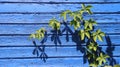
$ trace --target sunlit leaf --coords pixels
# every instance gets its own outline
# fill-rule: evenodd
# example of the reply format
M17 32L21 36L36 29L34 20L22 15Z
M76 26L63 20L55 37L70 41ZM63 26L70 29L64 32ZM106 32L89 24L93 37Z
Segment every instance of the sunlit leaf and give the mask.
M67 11L62 12L60 16L64 18L65 21L67 18L67 14L70 14L72 12L69 10L65 10Z
M93 36L94 41L96 42L97 38L97 36Z
M93 14L91 10L89 10L93 7L90 5L85 6L85 4L80 5L82 6L82 9L81 10L85 12L88 12L88 14Z
M89 32L85 32L86 35L89 39L90 37L90 33Z
M42 28L38 30L37 29L36 33L30 35L30 38L35 38L39 40L45 37L44 36L46 30L43 28Z
M98 35L98 40L103 41L102 37Z
M60 22L58 21L54 18L49 21L49 26L53 28L55 30L59 30L60 28Z
M100 52L100 56L96 59L99 63L99 65L102 65L102 63L105 63L107 58L109 58L109 56L105 54L101 53Z

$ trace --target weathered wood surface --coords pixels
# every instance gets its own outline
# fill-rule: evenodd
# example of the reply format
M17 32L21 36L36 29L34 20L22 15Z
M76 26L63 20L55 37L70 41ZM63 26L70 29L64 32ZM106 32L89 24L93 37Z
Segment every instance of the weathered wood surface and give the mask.
M49 28L47 24L52 17L54 17L61 21L62 22L62 21L59 17L59 13L63 11L68 9L73 11L77 10L81 8L80 5L82 3L90 4L93 5L92 12L93 10L94 14L90 16L86 15L85 16L86 19L90 18L90 17L95 19L98 23L98 25L94 28L99 28L103 31L108 35L110 36L112 46L110 47L114 48L113 55L118 64L120 61L120 14L120 0L0 0L0 67L88 67L88 63L84 64L83 61L83 55L79 50L78 51L76 46L77 44L72 40L72 36L70 34L69 37L69 42L66 41L66 35L67 34L63 33L65 35L60 36L60 40L62 43L60 47L58 43L57 51L56 49L56 45L55 47L54 42L51 41L51 37L52 33L49 30L52 28ZM48 56L47 62L45 63L39 58L32 54L34 47L31 40L29 40L29 36L32 32L33 33L41 27L45 27L49 32L48 33L50 34L46 43L46 49L45 51ZM109 50L105 39L104 42L99 42L101 47L103 47L103 49L106 53L106 50ZM62 23L61 29L62 30L63 30L65 26ZM73 30L72 26L70 29Z
M34 12L32 13L39 12L48 12L46 13L53 12L61 12L65 10L70 10L75 11L81 8L80 5L81 4L0 4L1 9L0 12ZM93 8L92 9L93 12L108 12L106 13L111 12L119 12L120 10L119 8L120 6L119 4L101 4L103 5L99 4L92 4Z
M120 0L0 0L2 2L3 1L7 1L7 2L11 1L16 2L119 2Z
M33 52L34 47L0 47L0 53L1 51L0 58L0 59L7 58L19 58L17 59L24 57L22 58L29 57L27 58L32 57L36 57L36 55L34 55L30 52ZM82 58L82 57L84 54L80 52L80 51L76 49L76 46L71 47L67 46L62 47L61 45L61 47L57 47L57 51L55 46L50 47L49 45L48 48L47 46L45 52L48 56L48 60L50 56L51 57L54 57L52 58L59 57L57 58L62 57L66 57L67 59L67 55L69 59L69 57L73 58L71 57L76 58L74 57ZM120 48L120 46L112 46L115 48L113 52L113 57L120 56L120 52L118 51ZM109 46L101 46L104 52L105 51L106 53L106 51L108 47Z
M12 23L21 23L20 26L23 22L23 24L32 23L36 24L37 23L48 23L50 19L54 17L61 21L62 23L62 19L59 18L60 15L58 14L0 14L0 24L5 23L9 24ZM116 23L114 24L119 23L120 23L120 17L119 19L120 14L95 14L93 15L85 16L86 19L89 19L90 17L94 19L99 23Z
M24 45L29 47L29 46L33 46L33 45L32 43L31 40L30 41L28 36L2 36L0 37L0 43L2 44L0 46L24 46ZM65 35L60 37L60 40L63 43L61 44L63 46L65 45L69 46L69 45L74 45L75 46L76 44L75 42L73 42L71 37L69 38L71 40L68 42L66 41L66 38ZM113 45L118 45L119 46L120 45L119 42L120 41L120 35L111 35L110 38L111 39ZM51 37L48 37L48 39L47 42L45 44L47 45L54 45L54 42L51 41ZM106 45L107 43L106 43L106 40L104 40L104 42L99 42L100 45ZM105 38L104 38L105 39ZM38 44L39 45L39 44ZM58 44L59 45L59 44Z
M48 34L52 34L50 30L52 30L52 28L47 25L49 24L44 24L30 25L21 25L17 24L17 25L12 24L8 25L10 24L6 25L7 24L3 25L0 25L0 29L1 31L0 35L9 34L11 35L14 34L12 35L17 34L28 34L28 35L35 32L37 30L43 27L48 31ZM102 23L104 24L99 24L95 26L95 29L100 29L106 33L107 34L119 34L120 32L120 24L115 23L117 24L112 24L106 23L108 24ZM60 31L61 30L62 32L65 27L62 23ZM74 29L72 26L71 28L69 24L68 26L74 33ZM65 34L65 32L62 33Z

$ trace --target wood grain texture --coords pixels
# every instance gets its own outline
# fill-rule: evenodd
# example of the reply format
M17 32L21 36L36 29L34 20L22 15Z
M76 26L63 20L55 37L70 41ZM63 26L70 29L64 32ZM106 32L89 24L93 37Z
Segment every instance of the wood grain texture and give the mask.
M88 63L84 64L83 61L83 59L81 58L71 59L73 58L63 59L57 59L59 58L55 59L48 59L46 63L45 63L39 59L37 58L35 59L13 59L7 60L9 59L4 60L6 59L0 60L1 63L0 64L1 67L9 67L7 66L12 67L17 67L15 66L20 67L57 67L55 66L60 67L88 67ZM115 58L118 64L119 61L120 63L120 58Z
M77 50L76 46L72 47L57 47L57 49L54 45L54 47L46 47L45 53L47 54L49 60L49 58L60 58L62 57L65 58L65 57L67 58L71 57L72 58L78 58L76 57L81 58L82 58L84 54L85 53L81 53L80 50ZM19 58L17 59L24 57L22 58L29 57L35 57L37 56L32 54L33 50L35 47L2 47L1 49L0 47L0 51L1 55L0 53L0 59L7 58ZM113 54L113 56L120 56L120 52L118 51L120 48L120 46L111 46L115 49L112 51L111 51ZM109 50L111 49L107 46L101 46L103 51L106 53L107 53L106 50L107 52L109 48ZM40 52L39 52L40 54L42 53Z
M96 29L101 28L106 34L110 36L112 46L109 46L109 48L108 47L109 43L108 45L105 39L104 42L97 41L103 49L104 52L111 50L110 47L115 48L114 49L113 54L113 56L117 63L119 63L120 61L120 14L120 0L0 0L0 67L88 67L88 63L84 64L83 61L83 54L77 49L76 45L78 46L80 44L77 44L72 40L72 36L70 34L69 37L69 42L66 41L66 36L64 32L63 34L65 35L60 36L60 40L62 43L60 47L60 44L57 44L57 49L56 51L56 47L53 41L51 41L51 31L50 33L51 28L49 28L47 24L52 17L58 18L57 19L62 22L62 20L63 19L59 18L59 13L63 11L68 9L74 11L75 11L81 8L80 5L82 3L90 4L93 6L92 10L94 13L93 15L89 16L90 15L85 15L85 19L93 18L94 19L98 22L98 25L95 27ZM29 40L29 36L32 32L33 33L41 27L45 27L49 32L48 33L50 34L46 43L45 42L46 48L45 52L47 53L48 57L47 62L45 63L39 58L32 54L33 49L35 48L31 40ZM61 30L63 30L65 26L62 23ZM39 42L40 41L37 41L37 45L40 45ZM73 26L69 29L73 30ZM67 20L70 21L70 19ZM82 45L85 46L85 44Z
M6 66L5 67L11 66L9 67L17 67L15 66L20 67L57 67L55 66L60 67L81 67L79 66L84 67L88 67L88 65L87 64L83 64L82 61L84 61L80 58L72 59L73 58L63 59L60 58L59 60L58 58L54 59L48 59L46 63L45 64L42 60L41 62L41 59L35 58L37 59L21 59L15 60L17 59L13 60L15 59L7 60L9 59L5 60L0 60L1 64L0 62L0 66L2 67Z
M61 12L65 10L70 10L75 11L81 8L80 5L81 4L51 4L53 5L49 4L0 4L0 8L1 8L0 12L49 12L47 11L52 12ZM101 4L103 5L99 4L92 4L93 8L92 9L93 12L107 12L105 11L110 12L119 12L120 10L119 9L120 5L118 4ZM103 7L104 5L104 9L101 9L101 7Z
M49 26L47 25L49 24L39 24L37 25L0 25L0 29L1 31L0 36L4 35L5 34L10 34L10 35L14 34L12 35L17 34L28 34L28 35L35 32L37 30L43 27L44 28L47 30L48 34L52 34L50 30L51 30L53 29ZM95 30L98 29L100 29L107 34L115 34L113 35L118 34L120 34L120 24L97 24L99 25L95 25ZM60 31L61 30L62 32L65 27L62 23ZM68 26L74 33L74 28L69 25ZM65 32L62 33L65 34Z
M62 22L62 19L58 17L61 15L57 14L0 14L0 24L3 23L9 23L7 24L12 23L21 23L25 24L30 23L48 23L50 19L54 17L60 21ZM91 15L92 16L88 15L84 16L86 20L87 19L92 18L98 22L99 23L111 23L115 24L120 23L120 17L119 19L120 14L95 14ZM70 20L68 17L68 22Z
M0 0L1 1L8 1L21 2L119 2L120 0Z
M16 46L14 45L18 46L22 46L24 45L31 46L32 45L33 47L32 41L30 41L28 36L0 36L0 46ZM65 34L64 36L62 36L61 35L60 40L62 43L61 45L63 46L64 45L76 45L76 43L72 41L72 40L71 36L69 39L70 39L68 43L66 40ZM120 42L120 35L111 35L110 38L113 45L120 45L119 40ZM54 45L54 43L55 42L51 41L51 37L48 37L48 39L46 43L44 44L49 45ZM102 42L98 41L99 44L102 45L106 45L107 44L105 39L104 42ZM39 43L39 41L36 42ZM57 44L59 45L61 44ZM39 44L38 43L38 45L39 45Z

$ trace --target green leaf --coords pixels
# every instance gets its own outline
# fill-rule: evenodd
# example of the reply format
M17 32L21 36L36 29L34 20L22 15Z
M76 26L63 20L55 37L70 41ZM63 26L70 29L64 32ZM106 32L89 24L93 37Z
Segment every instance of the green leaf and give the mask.
M79 27L80 29L80 22L78 21L72 20L70 23L71 26L74 26L74 28L76 31Z
M38 30L37 29L36 33L30 35L30 38L35 38L39 40L45 37L44 36L46 30L43 28L42 28Z
M84 40L85 35L83 30L81 30L81 40Z
M35 38L35 36L36 35L32 34L30 35L30 39L33 38Z
M81 4L82 8L85 9L85 4Z
M98 35L98 41L99 39L102 43L103 41L102 37Z
M94 41L96 42L97 38L97 36L93 36Z
M88 8L86 12L88 12L88 14L93 14L91 10L89 9Z
M100 53L100 56L96 59L99 63L99 65L102 65L102 63L105 63L107 58L109 58L109 56L102 53Z
M93 28L93 24L90 23L89 26L92 31Z
M106 35L102 32L101 31L99 28L97 31L92 33L93 38L96 43L97 38L99 39L97 40L103 41L103 40L102 36Z
M89 42L91 43L87 46L89 50L93 50L96 51L98 47L98 45L92 42Z
M60 16L64 18L65 21L67 18L67 14L70 14L72 12L69 10L65 10L67 11L62 12Z
M85 27L86 30L89 24L88 21L85 21L84 27Z
M100 33L102 31L99 29L95 32Z
M85 24L84 25L85 29L93 30L93 25L97 24L96 23L93 19L88 19L90 20L85 20Z
M101 32L100 34L101 36L105 36L105 33Z
M49 26L53 28L55 30L59 30L60 28L60 22L58 21L54 18L49 21Z
M80 5L82 6L82 9L81 10L85 12L88 12L88 14L93 14L90 9L93 7L90 5L85 6L84 4Z
M91 5L87 5L86 8L87 9L91 9L93 7Z
M94 67L98 67L98 64L94 63L92 63L88 66Z
M85 32L86 35L89 39L90 37L90 33L89 32Z

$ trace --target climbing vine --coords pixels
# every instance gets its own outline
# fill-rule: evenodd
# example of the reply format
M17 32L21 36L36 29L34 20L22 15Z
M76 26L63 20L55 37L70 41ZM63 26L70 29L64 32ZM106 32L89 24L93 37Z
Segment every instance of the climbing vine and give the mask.
M89 63L89 66L92 67L96 67L105 66L106 64L106 67L107 67L107 60L109 58L110 58L105 52L100 49L101 47L99 45L98 41L99 41L103 42L103 38L105 35L106 34L99 29L94 30L96 29L94 29L97 24L97 23L94 19L90 18L91 19L86 19L85 20L84 15L90 14L88 15L92 15L93 14L91 10L92 6L91 5L87 5L83 4L81 6L82 8L80 10L74 11L67 10L62 12L60 16L64 21L62 21L66 24L70 24L73 28L74 26L74 31L72 31L71 35L74 34L75 31L77 31L77 33L81 42L83 42L85 44L84 51L84 55ZM47 40L47 30L44 29L46 28L42 28L38 30L37 29L36 33L31 34L30 37L31 39L32 37L33 43L34 44L36 48L34 49L33 54L37 55L39 58L40 56L43 61L46 61L47 57L47 55L45 53L45 48L44 44ZM53 36L52 34L52 38L51 42L52 40L57 46L57 43L61 44L60 39L59 35L60 37L61 35L61 30L60 32L61 25L60 21L59 21L55 18L53 18L49 21L49 25L52 29L52 33L54 32ZM41 44L43 45L37 46L36 43L36 39L41 41ZM115 67L119 67L119 64L118 66L116 65ZM68 35L69 30L68 32L66 32ZM42 52L40 55L39 52Z

